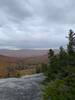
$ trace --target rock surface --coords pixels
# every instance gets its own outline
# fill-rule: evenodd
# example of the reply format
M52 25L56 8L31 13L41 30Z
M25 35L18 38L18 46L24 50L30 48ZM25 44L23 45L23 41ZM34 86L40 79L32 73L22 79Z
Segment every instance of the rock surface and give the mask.
M20 78L16 79L18 78L14 78L2 79L0 81L0 100L42 100L41 97L41 92L40 83L44 78L45 77L41 74L37 74L35 75L27 76Z

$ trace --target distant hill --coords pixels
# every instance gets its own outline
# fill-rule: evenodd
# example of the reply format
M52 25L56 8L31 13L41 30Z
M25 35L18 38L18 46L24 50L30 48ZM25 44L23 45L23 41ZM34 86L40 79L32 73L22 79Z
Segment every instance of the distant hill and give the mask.
M48 55L44 55L32 57L23 58L21 57L12 57L0 55L0 67L3 66L7 66L11 64L11 65L20 63L29 64L33 64L46 63L48 62Z
M15 50L10 50L4 49L0 49L0 55L2 55L12 57L24 57L22 58L32 57L46 55L48 52L48 50L33 50L29 49Z
M28 49L22 50L6 50L2 49L4 50L0 49L0 77L5 77L6 73L5 75L7 67L13 67L21 65L21 66L25 66L25 65L30 67L28 68L32 68L31 71L33 68L33 70L41 64L44 63L46 63L47 65L48 61L48 50L26 50ZM31 72L30 69L28 69L27 73ZM58 53L58 50L54 50L57 51L54 53ZM24 73L26 73L25 71Z
M27 51L27 49L23 50L25 49L21 50L14 50L0 49L0 67L3 66L5 66L9 64L16 64L21 62L25 64L33 64L46 63L48 62L48 50L32 50L28 49ZM54 53L58 53L59 51L55 49L54 51L56 52Z

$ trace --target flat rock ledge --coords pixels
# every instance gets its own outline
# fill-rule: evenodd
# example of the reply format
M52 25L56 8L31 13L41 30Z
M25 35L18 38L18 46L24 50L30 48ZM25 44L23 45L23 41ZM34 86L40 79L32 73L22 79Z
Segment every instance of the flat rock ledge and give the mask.
M42 100L41 97L42 92L41 91L41 86L40 82L42 82L44 78L43 74L35 74L35 75L20 77L22 78L14 78L0 79L0 100Z

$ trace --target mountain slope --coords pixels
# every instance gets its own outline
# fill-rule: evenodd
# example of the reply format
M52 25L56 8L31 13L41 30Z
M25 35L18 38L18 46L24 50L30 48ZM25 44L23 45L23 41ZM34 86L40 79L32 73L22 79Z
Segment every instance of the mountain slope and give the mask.
M32 57L37 56L46 55L48 52L48 50L33 50L29 49L15 50L10 50L4 49L0 49L0 55L3 55L11 57Z

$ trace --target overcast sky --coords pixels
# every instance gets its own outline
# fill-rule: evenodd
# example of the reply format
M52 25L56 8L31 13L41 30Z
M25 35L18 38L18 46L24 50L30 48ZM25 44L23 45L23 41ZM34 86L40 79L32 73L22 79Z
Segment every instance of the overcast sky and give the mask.
M7 48L11 49L22 48L57 48L62 45L63 46L65 46L67 43L67 39L64 37L66 37L69 30L70 29L71 29L75 30L75 0L0 0L0 48Z

